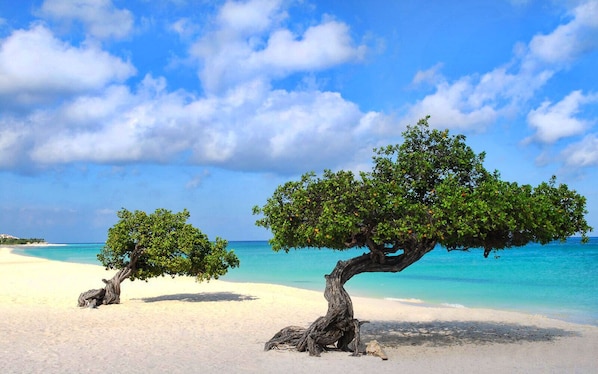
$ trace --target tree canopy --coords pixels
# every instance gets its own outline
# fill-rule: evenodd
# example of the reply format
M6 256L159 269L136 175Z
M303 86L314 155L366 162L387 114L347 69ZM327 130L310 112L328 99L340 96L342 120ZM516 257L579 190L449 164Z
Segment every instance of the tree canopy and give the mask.
M321 177L312 172L304 174L300 180L287 182L276 189L263 207L254 207L254 213L263 215L255 224L272 230L270 243L275 251L309 247L343 250L355 247L368 248L368 252L345 261L339 261L331 273L327 275L324 296L328 302L328 312L305 329L290 326L281 330L265 345L266 350L281 345L293 345L300 351L308 350L311 355L317 355L329 345L334 343L340 350L351 350L358 355L361 322L353 318L353 304L343 285L354 276L366 272L399 272L418 261L440 243L449 250L466 250L473 247L483 248L486 257L493 251L537 242L543 244L579 233L585 242L590 228L585 219L585 198L562 184L558 186L554 177L536 187L503 181L498 172L490 172L483 167L485 153L476 154L465 142L465 136L429 128L427 117L408 127L403 134L404 143L374 150L372 170L356 175L350 171L325 171Z
M349 171L325 171L321 177L312 172L304 174L299 181L292 181L279 186L263 207L254 207L254 213L264 215L255 224L271 229L274 236L270 242L275 250L310 247L344 250L353 247L366 247L377 253L394 253L400 250L407 251L424 242L441 244L451 250L477 247L484 248L486 257L491 251L537 242L543 244L579 233L585 238L590 228L585 219L585 198L562 184L557 186L555 177L535 187L501 180L499 172L488 172L483 165L485 153L477 154L466 144L464 135L450 135L448 131L430 129L427 118L406 129L403 144L375 149L372 171L356 175Z
M199 281L216 279L225 274L231 268L239 266L239 260L233 251L227 251L227 241L219 238L212 243L205 234L187 222L190 215L186 209L176 214L164 209L157 209L154 213L148 214L142 211L129 211L123 208L117 214L119 221L109 229L107 241L97 257L106 268L119 270L111 280L103 280L106 285L104 289L90 290L81 294L79 298L79 306L95 306L101 303L105 304L120 303L120 284L124 279L137 280L145 280L160 276L194 276Z
M418 261L439 244L450 250L466 250L473 247L482 248L486 257L493 251L535 242L544 244L554 240L563 240L578 232L586 242L590 228L585 219L585 198L563 184L557 185L555 177L535 187L504 181L498 172L489 172L483 165L485 153L476 154L466 143L464 136L430 128L426 117L405 130L403 143L375 149L372 170L355 175L352 171L325 171L320 177L312 172L306 173L297 181L290 181L278 187L262 207L254 206L254 213L263 215L255 223L272 231L271 246L277 251L295 248L325 248L343 250L355 247L368 248L368 253L340 262L326 278L325 298L328 302L327 314L317 319L306 329L290 326L281 330L265 345L266 350L281 345L295 346L299 351L307 351L316 356L330 344L336 344L337 348L358 353L361 323L353 317L352 302L343 285L354 276L366 272L399 272Z
M173 213L164 209L157 209L153 214L148 214L142 211L131 212L122 208L117 214L119 221L109 229L106 243L98 257L101 263L108 269L120 269L131 266L132 271L128 278L132 280L138 279L143 280L163 275L176 276L193 276L200 280L216 279L226 273L229 267L235 267L239 265L239 260L233 251L226 251L227 241L217 237L215 242L211 242L206 235L197 228L186 222L191 215L186 209L178 213Z

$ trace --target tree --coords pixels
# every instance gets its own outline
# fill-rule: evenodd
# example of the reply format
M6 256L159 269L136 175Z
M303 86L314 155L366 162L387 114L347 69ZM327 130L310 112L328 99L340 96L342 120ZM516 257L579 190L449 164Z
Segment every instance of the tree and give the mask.
M107 285L102 289L90 290L81 294L78 302L79 306L87 306L94 307L100 304L114 304L120 302L120 285L125 279L146 281L150 278L167 275L172 276L195 276L198 281L215 279L227 273L228 269L239 266L239 260L232 250L226 251L227 241L217 237L215 242L210 242L207 236L198 229L186 222L190 215L186 209L176 214L164 209L158 209L149 215L142 211L131 212L122 208L117 214L119 221L108 230L108 237L105 245L97 257L106 268L119 270L111 280L101 280Z
M254 213L263 215L255 224L272 230L273 236L270 243L274 251L288 251L292 248L325 248L341 251L356 247L366 248L367 253L345 261L340 261L326 279L325 297L328 302L327 314L319 318L307 328L287 327L275 335L265 346L267 350L282 344L294 346L300 351L308 350L311 355L317 355L329 345L336 344L337 349L357 351L361 322L354 318L352 302L343 285L355 275L366 272L400 272L417 261L439 244L450 250L465 250L476 247L483 248L485 258L493 251L534 242L545 244L554 240L563 240L578 232L586 242L590 228L585 219L585 198L563 185L556 185L555 178L536 187L501 180L498 172L490 173L483 166L485 153L477 154L465 143L465 136L428 128L428 117L405 129L403 144L375 149L372 170L355 176L351 171L325 171L321 177L306 172L299 181L290 181L278 187L263 207L254 207Z

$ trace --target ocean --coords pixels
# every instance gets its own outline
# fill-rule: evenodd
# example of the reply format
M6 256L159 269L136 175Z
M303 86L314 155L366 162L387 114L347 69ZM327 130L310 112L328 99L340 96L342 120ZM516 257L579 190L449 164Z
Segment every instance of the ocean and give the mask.
M590 243L581 245L579 238L572 238L563 243L557 242L542 246L534 244L523 247L500 251L484 259L481 250L460 251L449 252L439 246L401 273L366 273L357 275L345 285L350 295L381 298L432 305L443 305L451 307L476 307L518 311L534 314L539 314L567 321L598 326L598 238L591 238ZM346 259L362 254L365 249L356 249L342 252L329 250L305 249L293 250L288 253L272 251L266 241L229 242L228 249L234 249L241 262L241 267L232 270L220 279L234 282L271 283L324 292L324 275L330 273L338 260ZM103 243L90 244L67 244L63 246L33 247L20 247L16 252L25 255L61 261L101 265L96 257Z

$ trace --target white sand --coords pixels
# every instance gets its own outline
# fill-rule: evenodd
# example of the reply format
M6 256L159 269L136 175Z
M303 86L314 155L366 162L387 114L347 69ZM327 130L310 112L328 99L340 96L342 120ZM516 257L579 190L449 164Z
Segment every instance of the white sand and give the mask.
M425 307L385 300L353 298L356 318L372 322L363 326L364 342L375 338L381 343L389 357L388 362L372 356L355 358L344 352L328 352L317 358L294 351L263 351L263 344L280 329L289 325L306 326L326 311L326 302L321 293L273 285L221 282L198 283L188 278L161 278L143 282L123 282L121 304L91 309L77 308L78 293L103 286L101 278L110 278L115 273L98 266L55 262L12 254L9 248L0 248L0 373L286 373L574 373L598 373L598 327L571 324L538 316L482 309Z

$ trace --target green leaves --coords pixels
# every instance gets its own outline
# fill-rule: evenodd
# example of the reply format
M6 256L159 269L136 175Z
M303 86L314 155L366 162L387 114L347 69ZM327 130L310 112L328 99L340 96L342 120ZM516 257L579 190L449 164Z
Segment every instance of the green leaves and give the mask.
M121 269L129 266L133 271L129 278L145 280L150 278L164 275L175 276L195 276L199 280L208 280L225 274L229 267L235 267L239 266L239 261L233 251L226 251L227 242L219 238L213 243L209 241L207 236L199 230L186 222L191 215L186 209L176 214L164 209L158 209L150 215L142 211L131 212L122 208L117 214L120 220L109 230L106 244L97 257L107 269Z
M322 178L316 178L313 173L305 173L299 182L290 182L278 187L265 206L254 208L254 214L263 214L264 218L258 220L255 224L265 227L276 227L275 235L271 242L274 250L283 250L287 251L291 248L304 247L324 247L336 249L346 249L347 233L359 232L362 219L360 215L359 203L365 199L360 195L362 186L357 183L352 173L343 171L336 173L326 170Z
M299 181L288 182L278 188L264 206L254 208L254 213L263 215L255 224L272 230L271 244L275 250L306 247L341 249L357 246L388 253L401 249L407 251L425 241L440 243L451 249L485 248L486 255L491 251L534 242L545 243L579 233L584 237L591 229L585 219L585 198L563 185L557 186L555 178L537 187L502 181L498 172L490 173L483 167L484 153L476 154L465 142L465 136L428 128L428 117L404 131L404 143L375 149L374 164L371 173L362 172L358 177L347 171L332 172L327 169L320 178L313 173L305 173Z

